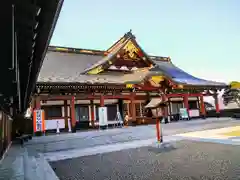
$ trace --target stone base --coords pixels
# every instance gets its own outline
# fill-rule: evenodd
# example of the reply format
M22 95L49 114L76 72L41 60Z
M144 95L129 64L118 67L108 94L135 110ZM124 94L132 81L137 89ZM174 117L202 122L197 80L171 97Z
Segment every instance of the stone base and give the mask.
M105 130L109 127L106 125L104 126L99 126L99 129L104 130Z
M177 148L172 144L174 143L166 142L161 142L163 143L158 142L154 144L150 149L155 152L158 153L172 151L170 150L174 150Z
M72 128L72 133L76 133L76 126L75 126L73 127Z

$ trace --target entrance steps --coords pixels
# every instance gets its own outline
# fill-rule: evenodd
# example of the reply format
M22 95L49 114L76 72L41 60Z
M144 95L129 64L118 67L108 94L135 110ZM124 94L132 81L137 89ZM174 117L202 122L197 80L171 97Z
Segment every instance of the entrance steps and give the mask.
M54 172L48 163L42 155L36 152L28 152L27 148L19 146L20 145L13 145L9 150L7 154L3 160L0 164L0 180L47 180L45 179L57 180L59 179L55 174Z

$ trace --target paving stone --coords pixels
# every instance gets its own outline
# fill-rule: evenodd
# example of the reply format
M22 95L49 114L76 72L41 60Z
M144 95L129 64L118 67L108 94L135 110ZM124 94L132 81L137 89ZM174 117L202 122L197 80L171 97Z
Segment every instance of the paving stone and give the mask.
M101 180L136 180L156 180L163 179L161 180L180 179L200 179L235 180L240 179L240 158L239 154L240 150L240 146L236 146L220 144L200 142L191 141L187 141L180 141L173 143L175 148L164 152L159 152L158 149L152 146L126 150L83 157L53 162L50 163L54 170L61 180L94 180L92 179Z
M148 126L143 126L123 128L111 129L100 131L81 132L66 134L54 135L42 137L35 137L30 141L26 142L24 148L19 148L19 149L12 147L4 161L4 163L0 165L0 179L21 179L26 178L26 174L30 180L34 179L35 180L47 178L53 180L57 178L53 171L49 166L42 153L47 154L47 153L55 155L63 152L68 154L72 151L77 151L90 149L103 147L107 148L110 146L114 147L121 146L123 143L128 144L129 147L135 145L134 142L146 141L150 139L156 139L155 125L150 125ZM207 129L217 128L238 125L239 121L223 118L216 119L215 117L211 119L189 121L185 122L181 122L166 124L162 124L164 135L171 135L186 132Z

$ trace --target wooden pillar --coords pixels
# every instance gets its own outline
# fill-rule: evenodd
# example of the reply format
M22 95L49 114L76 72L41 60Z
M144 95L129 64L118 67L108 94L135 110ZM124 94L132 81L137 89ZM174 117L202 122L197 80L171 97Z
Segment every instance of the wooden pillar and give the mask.
M130 101L131 99L130 107L131 113L131 117L132 121L136 121L136 113L135 98L135 93L132 92L131 95L130 99L131 97Z
M71 118L72 132L75 132L76 121L75 112L75 98L76 97L72 96L71 101L70 105L71 103Z
M35 109L37 110L41 109L41 100L39 96L36 96L35 101Z
M214 94L215 105L217 116L219 116L220 111L218 98L218 94L216 94L218 93Z
M64 114L65 124L65 128L68 132L68 107L67 100L64 100Z
M169 112L170 119L171 121L172 113L172 109L171 105L172 101L171 103L171 98L168 98L168 102Z
M94 101L92 100L90 101L90 105L91 109L90 107L91 111L91 122L93 128L95 125L94 120L95 122L95 118L94 107Z
M204 102L203 95L200 95L200 108L201 114L203 117L204 119L206 115L205 105Z

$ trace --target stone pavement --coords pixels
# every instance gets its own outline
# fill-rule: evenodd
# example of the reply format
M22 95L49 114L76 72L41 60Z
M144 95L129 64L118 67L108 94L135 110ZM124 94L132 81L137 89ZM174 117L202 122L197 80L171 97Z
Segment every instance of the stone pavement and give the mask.
M199 179L234 180L240 179L240 158L239 154L240 150L240 146L235 146L220 144L202 142L188 141L184 140L182 141L172 142L173 147L165 151L160 149L160 150L153 146L142 147L133 149L128 149L120 151L93 155L58 161L50 162L50 163L60 180L140 180L181 180L179 179L186 180L191 179L195 180Z
M240 136L236 136L239 135L236 133L240 132L240 126L231 126L233 127L228 127L216 129L207 130L191 132L176 135L177 137L181 137L199 141L210 142L220 143L236 145L240 145Z
M27 143L25 147L32 148L40 153L52 153L77 149L91 148L96 146L100 146L119 143L123 143L140 140L147 140L156 138L156 134L155 125L149 125L147 126L142 126L122 128L111 129L99 131L100 130L85 132L81 132L66 134L54 135L42 137L37 137ZM164 136L167 136L179 134L187 132L226 127L239 125L239 121L232 120L228 118L211 118L204 120L198 120L188 121L166 124L162 124L163 128L163 132Z
M127 127L129 128L110 129L102 131L76 132L78 133L54 135L42 137L35 137L22 148L17 146L12 146L9 151L8 155L0 165L0 179L28 179L32 180L33 176L35 180L52 179L50 180L58 179L49 165L46 159L57 162L64 159L96 155L96 154L107 153L116 151L121 152L127 149L132 149L150 146L156 141L156 133L154 124L149 126ZM184 138L181 136L176 136L176 134L194 131L226 127L239 125L239 121L236 121L229 118L211 118L211 119L180 122L167 124L163 124L164 141L178 141Z

